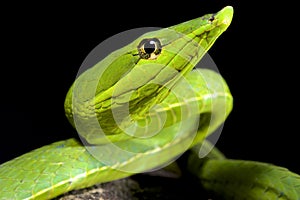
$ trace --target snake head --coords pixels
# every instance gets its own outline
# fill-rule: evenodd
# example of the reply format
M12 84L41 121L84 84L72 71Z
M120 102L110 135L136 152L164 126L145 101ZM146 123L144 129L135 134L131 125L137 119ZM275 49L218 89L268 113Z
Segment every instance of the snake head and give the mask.
M80 135L90 143L100 143L103 141L95 139L99 131L96 127L100 125L102 132L107 136L119 135L128 126L136 121L144 118L154 106L164 101L176 83L191 71L217 39L227 28L231 21L233 13L233 8L229 6L214 14L208 14L198 18L173 26L144 34L122 48L110 54L91 68L84 72L77 78L67 94L65 102L65 109L66 115L71 123L78 131Z

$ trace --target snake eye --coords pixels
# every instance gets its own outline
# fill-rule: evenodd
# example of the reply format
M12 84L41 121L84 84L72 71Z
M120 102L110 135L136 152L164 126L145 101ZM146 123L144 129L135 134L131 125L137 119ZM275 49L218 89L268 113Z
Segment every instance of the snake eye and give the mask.
M161 45L160 41L156 38L152 38L150 39L143 39L138 46L138 50L139 54L142 59L148 59L152 60L156 58L161 52Z

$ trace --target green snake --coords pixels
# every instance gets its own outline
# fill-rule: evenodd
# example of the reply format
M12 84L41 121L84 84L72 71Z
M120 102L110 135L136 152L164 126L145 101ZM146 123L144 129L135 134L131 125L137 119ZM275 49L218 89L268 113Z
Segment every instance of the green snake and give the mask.
M300 176L286 169L269 164L252 161L226 159L214 149L207 158L199 159L199 153L207 144L205 138L223 124L233 107L233 99L227 84L219 74L211 70L195 68L197 64L216 40L230 25L233 15L233 8L228 6L214 14L210 14L167 28L146 33L127 45L115 51L79 76L71 87L66 97L65 104L65 111L68 119L78 132L82 141L73 138L48 145L32 151L0 165L0 199L50 199L72 190L88 187L98 183L107 182L165 166L174 160L187 150L191 149L187 163L187 167L192 174L198 177L202 186L210 192L225 199L300 199Z

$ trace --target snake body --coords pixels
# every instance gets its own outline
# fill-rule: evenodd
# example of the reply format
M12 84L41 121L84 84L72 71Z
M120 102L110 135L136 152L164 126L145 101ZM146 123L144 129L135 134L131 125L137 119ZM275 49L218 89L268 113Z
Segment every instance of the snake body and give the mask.
M208 14L196 19L163 29L144 34L128 45L112 53L94 66L80 75L71 87L66 97L65 104L66 115L71 124L77 129L85 145L73 138L44 146L0 165L0 199L50 199L72 190L87 187L98 183L111 181L156 168L169 163L179 156L190 147L197 147L204 139L224 122L232 109L233 101L229 88L223 78L215 72L205 69L193 69L216 40L227 28L232 20L233 8L229 6L214 14ZM265 195L262 199L270 199L275 196L279 199L299 199L300 176L286 170L281 170L269 164L261 165L255 162L235 161L224 159L217 159L199 160L197 153L191 153L188 167L191 172L200 178L205 188L229 199L233 197L248 199L254 199L261 194ZM258 183L252 180L247 180L243 186L236 184L244 178L247 169L254 178L262 171L268 171L271 179L266 178ZM236 177L227 172L231 168L240 171L240 176ZM111 151L116 147L122 151ZM270 180L275 180L274 184L270 186ZM124 114L127 107L129 115ZM262 190L252 190L258 187ZM109 146L112 142L113 147Z

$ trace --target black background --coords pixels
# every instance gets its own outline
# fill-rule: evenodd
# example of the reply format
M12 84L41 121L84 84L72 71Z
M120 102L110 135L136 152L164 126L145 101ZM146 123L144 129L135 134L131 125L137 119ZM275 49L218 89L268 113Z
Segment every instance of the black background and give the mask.
M139 27L166 27L201 16L207 13L216 12L226 5L232 5L235 10L234 16L231 26L218 40L209 52L229 86L234 98L234 109L225 124L217 145L229 158L263 161L286 167L300 174L300 163L297 159L299 151L297 137L299 133L297 126L299 122L297 101L298 85L295 70L296 66L294 53L289 46L293 44L295 34L287 23L294 21L290 15L283 15L284 4L276 8L269 5L248 5L235 1L205 1L169 2L166 6L159 2L147 1L119 3L115 2L104 5L82 4L56 5L52 4L38 5L9 5L2 7L9 12L1 14L2 59L0 73L1 77L0 132L0 162L6 161L33 149L52 142L72 137L77 134L65 118L63 105L66 92L74 80L81 63L91 50L104 40L113 35L126 30Z

